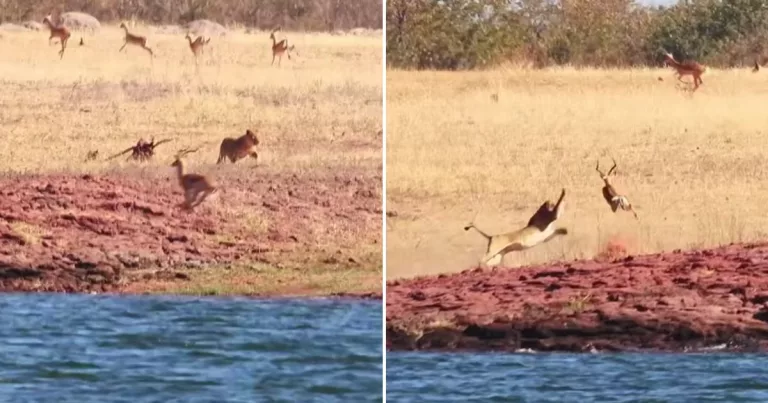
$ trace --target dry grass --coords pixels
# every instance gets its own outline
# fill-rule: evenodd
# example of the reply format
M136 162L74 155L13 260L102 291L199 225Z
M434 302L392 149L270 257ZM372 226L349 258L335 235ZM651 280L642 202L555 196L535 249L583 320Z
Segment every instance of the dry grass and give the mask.
M12 232L27 244L39 244L43 236L47 235L44 229L34 225L19 221L10 223L10 227Z
M280 68L271 66L271 43L268 32L231 31L226 37L213 37L197 68L183 33L176 35L157 33L155 28L144 26L132 28L133 33L149 36L148 44L157 54L153 61L144 50L129 45L123 53L117 53L123 42L122 30L110 25L94 36L83 33L85 46L78 46L82 33L73 33L62 61L58 56L58 41L48 47L48 31L6 33L0 44L0 53L4 55L0 70L4 90L0 95L0 123L5 129L0 154L5 169L30 172L65 171L98 171L125 164L120 159L103 163L104 158L131 146L140 138L174 138L173 143L158 146L155 164L166 167L177 148L205 144L204 149L188 158L190 166L211 165L216 161L220 140L227 136L238 137L249 127L257 130L260 137L259 164L268 170L342 169L349 166L381 167L381 138L377 133L381 128L381 38L284 32L299 53L292 61L284 57ZM83 164L87 150L99 149L100 161Z
M212 267L184 270L189 280L162 281L158 280L137 282L126 287L123 291L128 293L165 294L209 296L229 296L234 295L257 296L324 296L339 293L381 293L381 275L377 278L371 276L371 271L366 269L336 265L314 266L310 268L277 268L270 265L251 265Z
M706 246L765 238L768 218L763 211L766 200L768 115L763 112L768 81L762 72L709 70L703 77L704 85L692 96L677 89L672 70L589 70L555 69L540 71L501 69L495 71L455 73L389 71L387 81L387 182L388 208L399 214L387 220L387 274L391 278L462 270L476 264L487 243L477 234L462 229L477 213L476 223L490 233L520 228L544 200L556 198L562 186L567 189L564 223L570 235L524 252L507 255L503 263L510 266L563 259L590 258L601 252L611 240L619 239L628 254ZM594 169L597 158L607 165L613 155L620 165L614 183L637 207L639 223L627 212L612 213L600 194L602 183Z
M382 165L381 137L382 119L381 37L282 32L296 47L297 55L291 61L284 56L281 67L271 65L271 43L268 32L232 30L224 37L213 37L197 67L183 32L172 34L150 26L131 27L132 33L149 36L148 45L156 52L154 60L143 50L129 45L122 54L123 31L114 25L104 27L95 35L74 31L62 61L58 57L59 44L48 46L48 32L6 32L0 42L0 80L4 89L0 94L0 124L4 128L0 154L4 170L27 173L69 172L73 173L117 171L134 176L175 176L170 164L176 151L183 147L204 146L201 150L184 158L189 171L210 175L215 181L223 176L284 174L287 181L295 174L323 171L379 176ZM296 287L313 293L371 281L381 287L381 254L358 270L365 281L342 270L334 274L331 269L298 278ZM248 127L256 131L260 139L258 164L249 158L235 164L216 165L221 138L241 136ZM254 293L279 287L269 284L241 285L226 282L240 277L211 269L196 277L182 292L217 293L224 289ZM141 164L121 158L105 162L106 158L135 144L140 137L146 140L172 138L172 142L158 146L153 162ZM226 207L226 199L212 202L226 216L238 217L255 235L263 234L272 223L255 212ZM98 160L84 163L88 150L99 150ZM34 241L36 235L27 228L19 228L20 235ZM239 240L222 234L220 243L235 243ZM368 245L348 245L367 254ZM280 275L287 289L293 277ZM254 279L263 275L259 270L249 272ZM86 46L78 46L82 35Z

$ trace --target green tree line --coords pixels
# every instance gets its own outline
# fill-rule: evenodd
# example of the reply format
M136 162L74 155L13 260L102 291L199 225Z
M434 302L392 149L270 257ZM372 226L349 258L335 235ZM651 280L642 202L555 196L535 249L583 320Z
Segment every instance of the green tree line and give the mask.
M662 63L664 50L670 52L679 60L692 59L717 67L731 67L765 63L768 40L768 0L683 0L669 7L646 6L630 0L388 0L386 9L387 37L387 62L390 67L451 70L482 68L506 62L528 62L537 67L561 65L604 67L657 66Z
M200 19L208 19L224 25L233 24L241 24L255 28L267 30L279 25L289 30L324 31L345 30L359 27L379 30L382 26L382 0L180 0L0 0L0 22L18 22L30 20L41 21L45 15L74 11L83 12L91 15L103 22L110 22L134 18L156 24L178 24Z

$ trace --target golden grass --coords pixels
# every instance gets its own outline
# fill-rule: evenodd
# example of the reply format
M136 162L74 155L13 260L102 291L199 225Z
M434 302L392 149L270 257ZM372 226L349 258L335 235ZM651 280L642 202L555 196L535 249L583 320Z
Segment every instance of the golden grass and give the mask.
M399 214L387 220L387 277L392 278L463 270L475 265L485 250L486 241L473 231L465 232L462 227L475 217L479 227L493 234L522 227L539 205L548 198L554 200L563 186L567 189L563 223L570 231L569 235L521 253L508 254L503 263L510 266L564 259L588 258L597 255L609 241L622 243L630 254L765 239L768 216L763 212L768 193L764 184L768 176L768 116L764 111L768 82L763 72L754 75L748 69L728 71L710 69L703 77L704 85L692 96L677 89L672 70L648 69L629 70L559 69L542 70L500 69L492 71L455 73L387 71L387 182L388 208ZM620 163L614 185L634 203L641 221L624 212L612 213L600 194L602 183L594 169L597 158L609 168L611 155Z
M209 296L230 296L234 295L257 296L325 296L340 293L378 293L382 291L380 269L378 278L373 276L370 269L339 264L324 264L301 268L295 267L278 267L262 264L245 265L219 266L180 270L190 278L186 280L163 281L159 280L141 281L126 286L123 291L127 293L186 295Z
M15 221L9 225L14 234L24 241L27 244L38 244L41 242L41 238L47 234L45 230L35 225L20 221Z
M232 32L224 37L214 37L201 57L198 69L183 33L175 35L159 33L152 27L135 27L131 32L148 36L148 44L156 53L154 60L142 49L128 45L122 53L117 53L123 42L122 29L109 25L96 35L73 33L62 61L58 57L59 44L48 46L48 32L8 32L0 42L0 70L4 91L0 92L0 121L5 129L0 154L5 169L27 172L66 171L98 171L125 164L125 157L104 163L104 158L135 144L139 138L173 138L174 142L158 146L155 164L164 167L170 164L174 152L181 147L203 145L204 149L188 157L190 166L213 165L218 155L218 146L222 138L241 136L247 127L257 130L260 137L259 162L263 169L280 171L381 165L381 138L377 133L381 128L381 37L284 32L299 53L293 60L283 59L281 67L271 65L271 43L268 32ZM83 163L88 150L99 149L99 161ZM82 35L86 46L77 46Z
M271 43L268 32L231 31L226 37L213 37L196 65L184 33L170 34L146 25L130 29L132 33L146 35L156 57L152 60L145 51L129 44L121 54L123 31L115 25L103 27L97 35L73 32L62 60L58 57L59 44L48 46L48 32L4 32L0 44L0 73L3 89L0 93L0 123L4 130L0 150L3 170L28 173L121 171L128 175L158 175L174 177L176 172L170 167L175 152L184 147L204 146L201 150L184 158L189 171L211 175L214 180L224 175L297 174L312 171L351 172L355 175L381 175L382 159L382 59L382 37L288 32L279 33L297 47L292 61L283 56L282 66L271 66ZM288 282L297 280L296 288L310 291L341 289L363 277L359 284L376 284L381 291L381 254L358 272L324 270L303 277L263 267L203 271L182 289L162 288L187 293L260 293L265 290L293 287ZM233 165L216 165L220 141L225 137L239 137L250 127L260 138L258 165L250 158ZM135 144L139 138L172 139L171 143L158 146L153 162L140 164L121 157L108 162L104 159ZM225 201L213 201L223 212L237 218L256 234L263 234L271 222L255 213L226 207ZM17 228L30 243L38 238L29 228ZM84 162L89 150L99 150L98 160ZM254 283L238 283L239 278L261 279L266 272L268 279ZM237 243L235 237L220 235L220 243ZM366 244L349 246L368 253ZM86 46L78 46L82 35Z

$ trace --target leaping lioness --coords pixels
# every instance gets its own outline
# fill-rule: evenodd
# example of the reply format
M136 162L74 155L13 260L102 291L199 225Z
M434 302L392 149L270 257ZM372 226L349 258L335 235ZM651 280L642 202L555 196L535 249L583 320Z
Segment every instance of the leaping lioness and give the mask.
M495 266L501 264L504 255L510 252L524 250L549 241L558 235L567 235L567 228L556 228L554 222L561 216L563 209L563 201L566 189L562 189L561 194L556 204L552 204L549 200L543 203L530 219L525 227L519 230L502 234L489 235L477 228L473 222L464 227L465 231L473 228L488 240L486 255L480 261L481 265Z

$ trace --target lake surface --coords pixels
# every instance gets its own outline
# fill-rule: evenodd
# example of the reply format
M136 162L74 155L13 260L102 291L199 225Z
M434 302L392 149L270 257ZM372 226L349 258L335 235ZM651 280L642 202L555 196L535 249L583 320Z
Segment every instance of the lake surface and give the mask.
M665 402L768 402L768 355L706 353L699 354L560 354L550 353L512 354L444 354L387 352L387 402Z
M154 297L47 294L0 294L0 402L382 402L382 301L322 300L269 300L210 298Z

